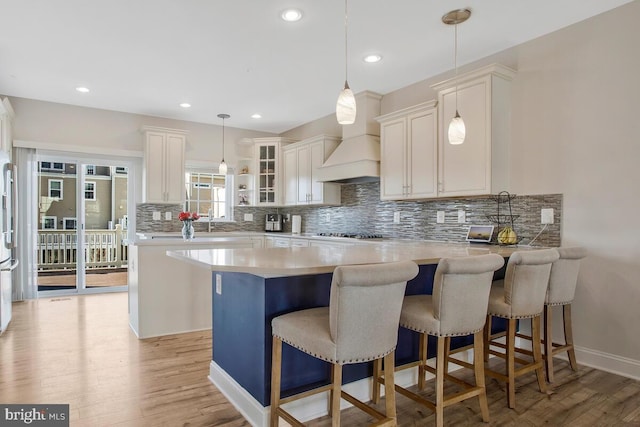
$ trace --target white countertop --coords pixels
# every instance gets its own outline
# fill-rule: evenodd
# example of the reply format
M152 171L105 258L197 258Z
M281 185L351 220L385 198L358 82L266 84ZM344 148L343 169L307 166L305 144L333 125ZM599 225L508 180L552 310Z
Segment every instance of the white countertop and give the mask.
M376 244L342 247L314 247L219 249L167 250L168 256L209 268L213 271L223 271L247 273L266 278L316 274L332 272L336 266L362 264L391 262L405 260L412 260L419 264L434 264L444 257L456 257L494 253L508 257L514 250L528 250L537 248L507 247L488 245L473 245L466 243L444 243L436 242L395 240L380 242Z

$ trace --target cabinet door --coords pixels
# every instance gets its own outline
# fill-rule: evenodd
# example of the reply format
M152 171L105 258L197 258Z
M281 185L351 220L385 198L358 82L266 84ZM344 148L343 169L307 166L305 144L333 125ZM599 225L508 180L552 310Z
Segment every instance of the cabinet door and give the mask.
M146 132L144 160L145 167L144 176L145 203L162 203L166 202L165 176L164 171L166 169L165 158L165 146L166 134L157 132Z
M298 191L299 183L297 157L297 150L293 149L283 151L283 172L284 194L284 205L296 205L298 200Z
M437 117L436 109L434 108L427 111L414 114L408 116L407 121L408 128L407 175L408 197L413 198L428 198L437 196Z
M451 91L443 95L441 104L442 112L441 122L442 128L439 144L441 158L440 163L440 196L458 196L481 195L490 193L491 178L491 141L490 126L491 120L490 77L486 77L459 87L458 92L458 110L465 123L466 135L464 143L460 145L452 145L448 143L447 132L450 120L455 114L456 106L455 91Z
M380 200L396 200L405 198L407 188L405 175L406 169L406 118L400 118L381 125L381 163Z
M278 146L275 144L261 144L256 146L257 152L257 181L256 186L257 192L256 205L273 205L279 203L277 196L278 186L277 176Z
M308 145L297 148L298 176L297 204L306 204L310 202L311 192L311 162L310 147Z
M176 203L180 204L184 202L186 196L185 183L185 161L184 157L185 145L185 137L182 135L167 134L166 143L166 167L165 172L167 197L166 202L171 203Z
M318 181L318 177L317 170L321 167L325 160L325 146L323 142L319 142L310 145L309 149L310 153L309 169L310 183L310 203L339 203L339 184L325 183ZM335 195L336 189L338 193L337 201Z

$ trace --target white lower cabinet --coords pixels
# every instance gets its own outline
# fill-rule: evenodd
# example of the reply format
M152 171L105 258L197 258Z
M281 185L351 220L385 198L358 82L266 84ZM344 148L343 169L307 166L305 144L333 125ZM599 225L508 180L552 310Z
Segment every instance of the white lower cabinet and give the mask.
M285 205L298 205L313 204L340 205L341 188L339 184L322 182L318 181L317 170L335 149L339 142L339 138L322 135L289 145L283 148L283 169L284 183Z

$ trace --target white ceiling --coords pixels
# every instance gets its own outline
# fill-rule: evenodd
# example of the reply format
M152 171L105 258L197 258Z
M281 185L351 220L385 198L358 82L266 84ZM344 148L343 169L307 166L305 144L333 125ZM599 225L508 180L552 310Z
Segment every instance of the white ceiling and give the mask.
M338 0L91 0L0 0L0 93L6 95L219 125L218 113L229 113L228 126L279 133L331 113L344 80L344 1ZM395 0L350 0L349 5L349 83L354 92L369 90L384 94L453 68L453 28L442 23L441 16L450 10L467 6L473 10L470 20L459 26L459 64L465 64L629 2L631 0ZM280 12L290 6L303 10L303 19L293 24L280 20ZM361 58L374 51L384 57L378 64L365 64ZM74 90L78 86L86 86L92 91L85 95ZM193 104L189 110L178 107L181 101ZM264 118L257 120L249 117L258 111Z

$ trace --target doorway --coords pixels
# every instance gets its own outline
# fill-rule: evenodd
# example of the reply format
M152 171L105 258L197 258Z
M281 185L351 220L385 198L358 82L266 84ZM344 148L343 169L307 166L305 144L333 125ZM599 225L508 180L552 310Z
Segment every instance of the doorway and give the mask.
M127 278L129 213L135 211L130 200L132 181L130 177L130 164L115 160L89 160L49 155L40 155L37 162L38 188L37 194L38 220L36 249L38 294L43 295L127 291Z

